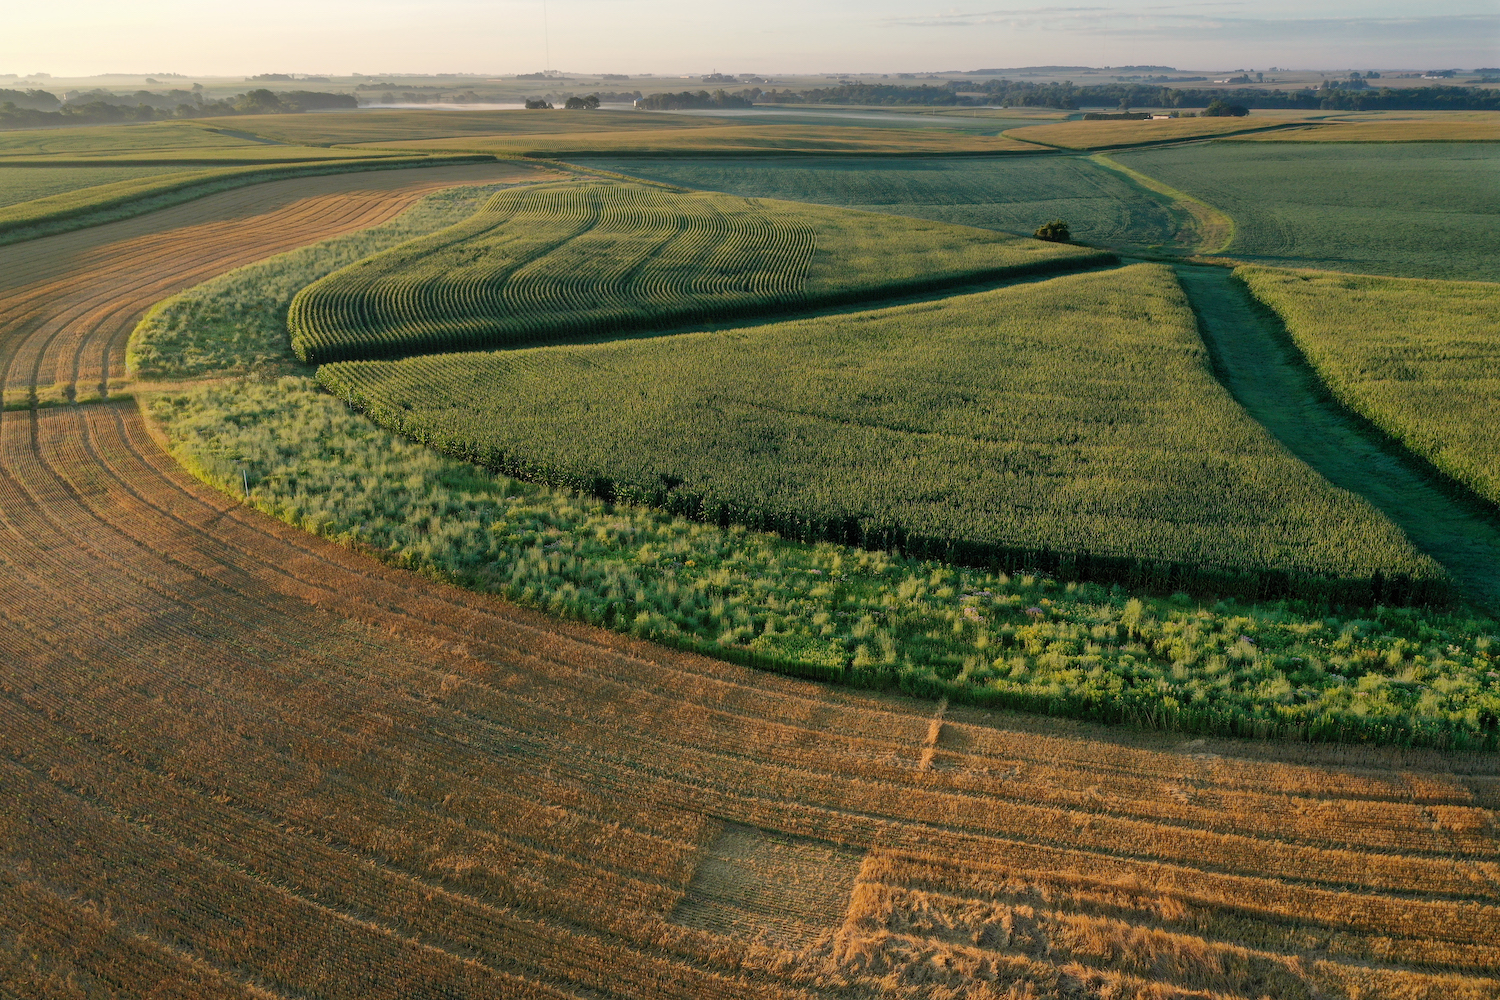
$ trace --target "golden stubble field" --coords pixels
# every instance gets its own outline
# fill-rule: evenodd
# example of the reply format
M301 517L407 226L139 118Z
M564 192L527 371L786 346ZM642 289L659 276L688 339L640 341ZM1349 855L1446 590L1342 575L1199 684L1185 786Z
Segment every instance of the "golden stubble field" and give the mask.
M0 995L204 997L1493 997L1500 994L1500 879L1494 811L1500 804L1500 760L1419 752L1175 739L826 688L670 651L432 583L272 521L189 479L162 450L130 399L0 414ZM134 320L157 298L240 263L390 216L437 179L437 170L304 181L348 186L249 204L250 188L119 224L0 249L0 348L7 386L108 384Z

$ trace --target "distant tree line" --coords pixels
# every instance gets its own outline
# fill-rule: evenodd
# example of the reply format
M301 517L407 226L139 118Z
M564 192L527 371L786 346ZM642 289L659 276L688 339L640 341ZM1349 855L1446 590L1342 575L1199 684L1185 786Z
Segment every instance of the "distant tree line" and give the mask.
M754 98L743 94L735 95L719 89L710 94L706 89L697 92L663 93L653 94L643 98L638 102L639 106L651 110L671 111L676 110L728 108L746 108L754 105Z
M754 103L944 106L1027 106L1074 110L1083 106L1205 108L1215 99L1252 109L1402 110L1500 110L1500 92L1477 87L1436 86L1411 88L1353 87L1346 80L1320 89L1291 90L1176 88L1129 82L1080 86L1068 81L1045 83L996 79L982 82L955 81L942 85L911 85L856 83L801 91L748 89L732 95Z
M175 91L186 98L172 107L163 107L159 95L141 92L157 100L153 103L138 99L133 105L115 95L100 90L64 102L44 91L0 90L0 129L64 125L102 124L248 114L279 114L335 109L355 109L358 105L354 95L301 91L277 94L265 89L258 89L224 100L206 101L196 92Z
M1155 107L1164 108L1204 108L1216 99L1252 109L1394 110L1500 110L1500 92L1477 87L1353 88L1346 86L1296 90L1174 88L1130 83L1101 84L1079 87L1069 82L1044 84L998 80L963 87L984 93L984 99L966 98L960 103L973 103L1046 107L1071 110L1083 106Z

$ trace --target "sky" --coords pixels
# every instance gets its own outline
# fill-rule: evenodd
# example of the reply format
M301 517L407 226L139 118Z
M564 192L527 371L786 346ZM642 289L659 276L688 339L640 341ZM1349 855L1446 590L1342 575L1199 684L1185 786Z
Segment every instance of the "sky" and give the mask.
M1416 69L1500 66L1500 0L1213 0L1175 3L1132 0L1085 0L1061 4L904 0L758 0L730 3L696 0L262 0L252 5L180 0L75 0L67 4L17 4L0 35L0 73L76 76L115 72L229 76L271 72L348 74L466 72L496 75L547 70L640 74L909 72L1045 65L1164 65L1187 69Z

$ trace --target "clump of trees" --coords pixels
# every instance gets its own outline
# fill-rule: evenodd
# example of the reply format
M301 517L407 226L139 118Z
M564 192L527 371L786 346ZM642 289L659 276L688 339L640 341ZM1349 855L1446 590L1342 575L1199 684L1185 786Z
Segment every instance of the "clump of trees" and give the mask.
M597 93L583 97L571 96L565 100L564 108L568 110L597 110L600 106L601 101Z
M1211 101L1206 109L1200 113L1205 117L1243 117L1249 114L1249 109L1242 105L1230 103L1221 98L1216 98Z
M637 106L650 110L670 111L675 110L727 108L747 108L753 106L753 99L748 96L730 94L721 88L712 93L702 90L696 93L685 91L678 93L660 93L650 95L637 101Z
M1065 243L1070 241L1071 236L1068 222L1059 219L1045 223L1034 232L1034 237L1038 239L1052 242Z
M107 91L92 91L65 102L44 91L0 91L0 128L19 128L64 125L102 124L231 115L300 113L314 110L355 109L359 105L354 95L303 91L294 91L278 94L266 89L257 89L225 100L205 101L199 91L175 91L165 96L144 91L122 98ZM172 98L178 99L175 107L168 104Z
M553 109L553 105L544 99L527 99L524 103L525 109L532 110L549 110Z

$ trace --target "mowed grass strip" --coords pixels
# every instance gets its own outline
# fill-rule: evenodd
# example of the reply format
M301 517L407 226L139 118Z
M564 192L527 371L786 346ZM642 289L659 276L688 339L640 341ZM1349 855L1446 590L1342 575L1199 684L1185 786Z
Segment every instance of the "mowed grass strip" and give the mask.
M1255 116L1248 117L1155 119L1122 121L1100 120L1081 120L1026 126L1005 131L1003 136L1016 140L1070 149L1106 149L1214 137L1259 130L1285 127L1286 121Z
M1188 304L1169 270L1155 264L918 304L727 331L593 345L325 365L318 381L386 426L459 457L530 479L656 506L711 522L743 524L797 538L826 538L976 564L1055 565L1089 579L1137 581L1155 572L1159 585L1249 595L1292 591L1344 599L1369 598L1376 573L1438 584L1444 573L1363 500L1332 487L1284 450L1240 410L1213 377Z
M292 345L299 358L309 363L500 346L584 336L601 336L688 322L734 320L774 311L938 286L945 283L1111 261L1107 253L935 223L627 183L562 183L500 193L462 224L340 270L299 292L288 313Z
M1484 282L1454 282L1245 267L1235 271L1257 298L1277 314L1300 349L1338 399L1448 475L1493 502L1500 503L1500 311L1500 285Z

